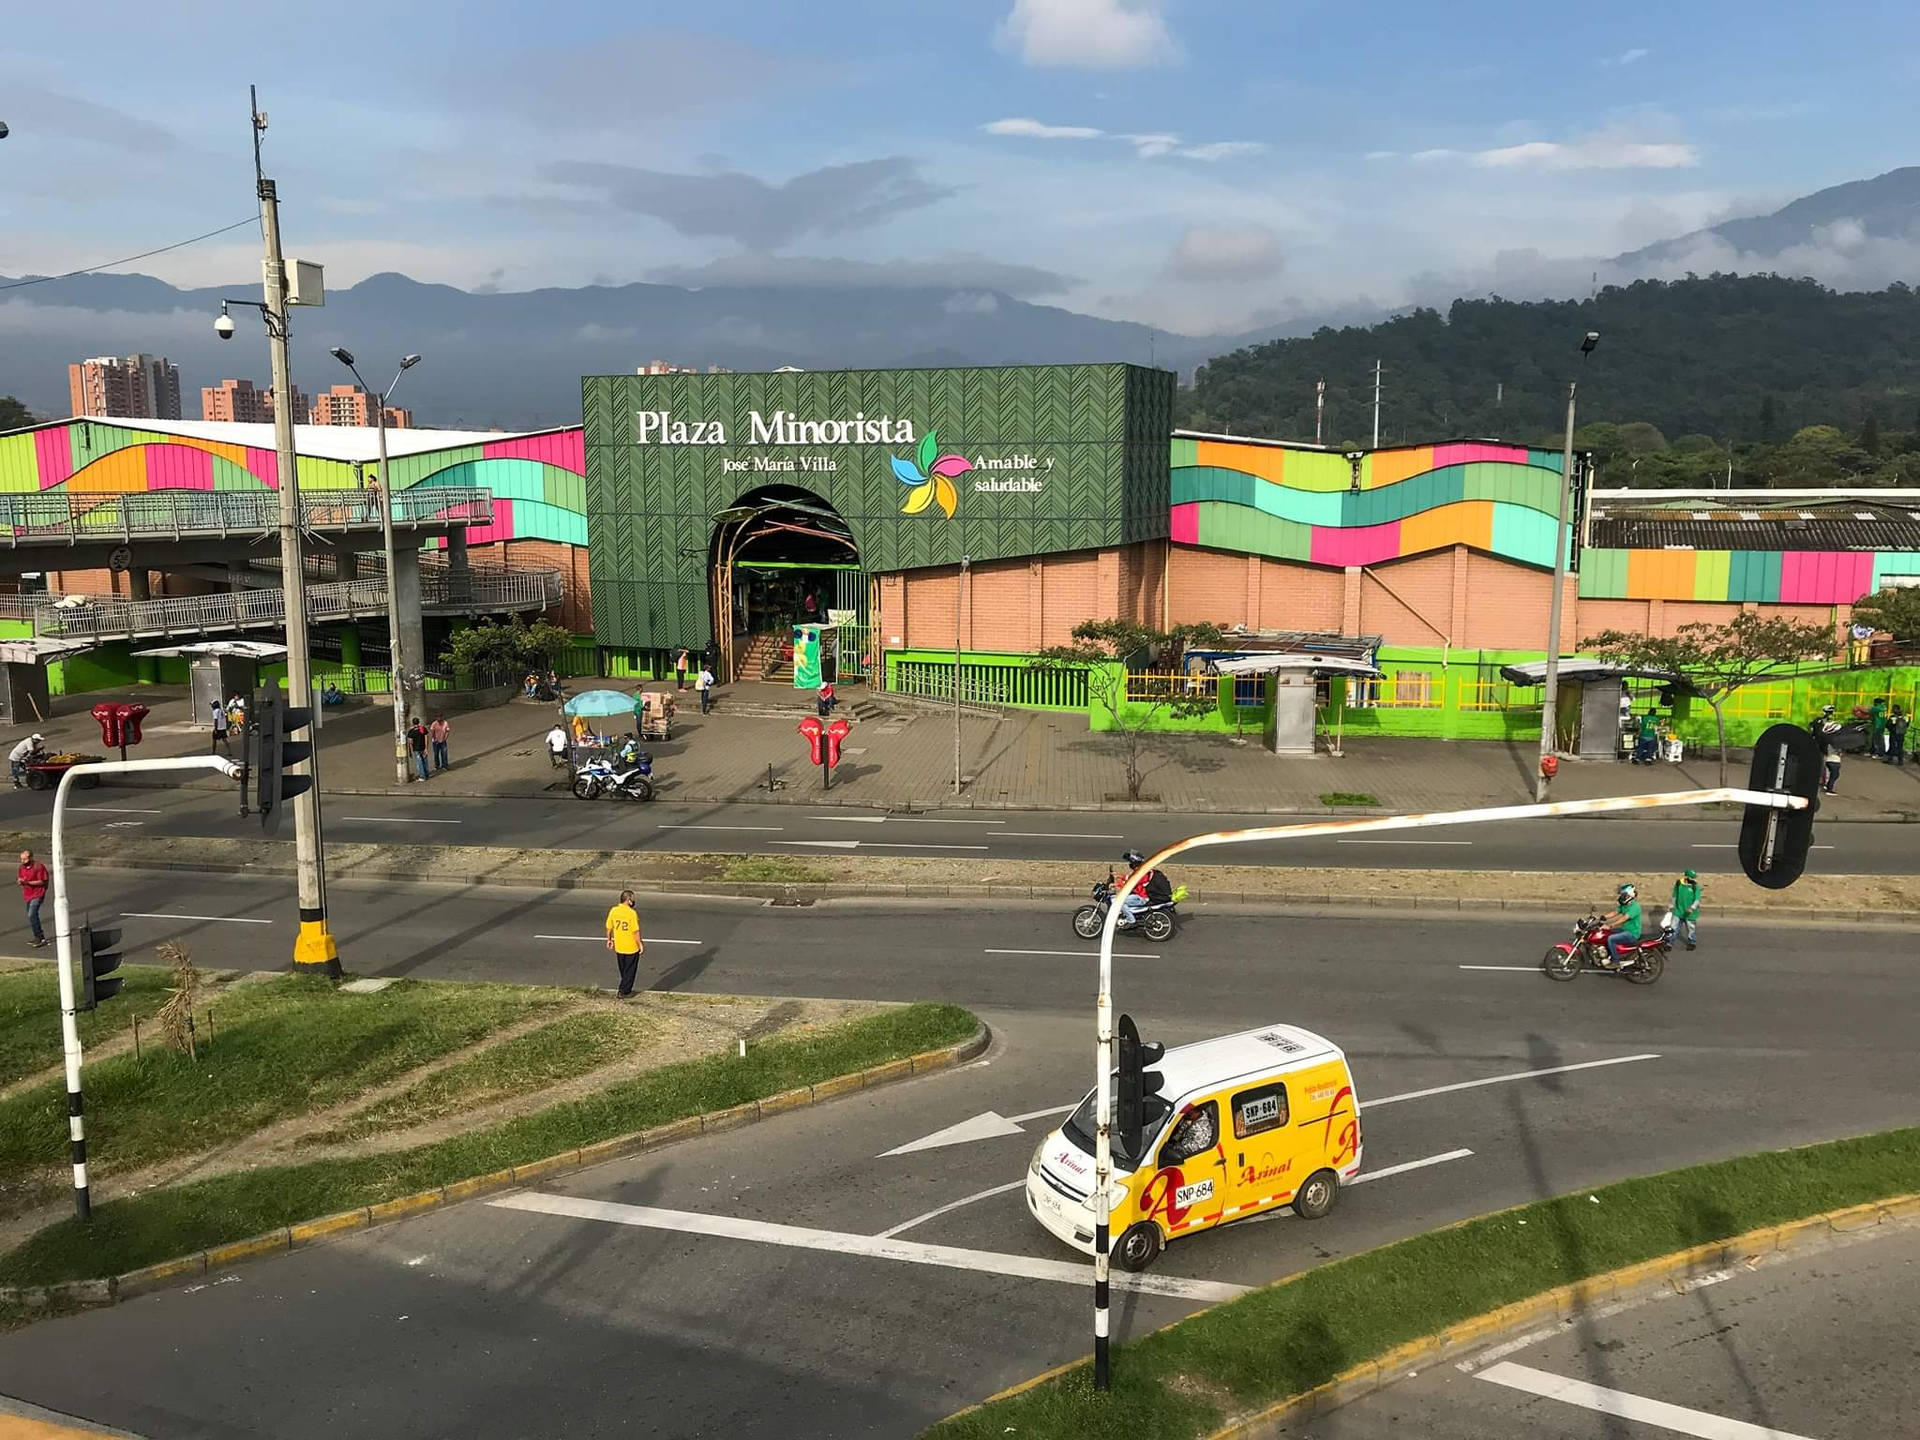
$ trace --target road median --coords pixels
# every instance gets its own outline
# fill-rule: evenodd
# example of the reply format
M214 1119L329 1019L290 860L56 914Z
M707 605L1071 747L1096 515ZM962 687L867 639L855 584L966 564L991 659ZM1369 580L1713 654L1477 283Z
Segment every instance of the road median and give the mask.
M1303 1272L1114 1348L1112 1391L1096 1393L1087 1361L1056 1370L949 1418L925 1433L933 1440L979 1440L1011 1434L1033 1437L1247 1440L1279 1424L1341 1405L1402 1376L1486 1343L1514 1327L1578 1315L1638 1287L1718 1269L1803 1243L1811 1236L1920 1218L1920 1127L1670 1171L1487 1215Z
M757 855L334 843L327 848L329 878L519 887L738 896L783 900L889 896L1072 900L1085 897L1100 866L1072 860L914 859L836 854L798 858ZM1657 903L1668 875L1557 871L1375 869L1207 864L1188 866L1180 875L1195 903L1389 907L1481 912L1501 909L1560 915L1609 900L1616 881L1634 878ZM1920 876L1815 874L1782 891L1765 890L1736 877L1709 877L1705 916L1831 921L1920 919ZM86 866L221 873L292 874L294 846L289 841L80 833L66 842L70 862ZM34 836L0 836L16 850L34 844Z

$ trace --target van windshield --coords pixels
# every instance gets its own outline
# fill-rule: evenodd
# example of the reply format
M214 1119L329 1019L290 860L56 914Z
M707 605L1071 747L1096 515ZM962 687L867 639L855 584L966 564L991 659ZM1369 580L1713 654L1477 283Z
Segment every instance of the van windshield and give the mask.
M1096 1151L1096 1097L1090 1093L1073 1112L1062 1128L1064 1135L1078 1148L1091 1156ZM1151 1148L1171 1110L1170 1104L1159 1095L1147 1095L1144 1101L1143 1147ZM1120 1130L1115 1126L1111 1132L1112 1157L1116 1169L1131 1172L1138 1167L1141 1158L1127 1151Z

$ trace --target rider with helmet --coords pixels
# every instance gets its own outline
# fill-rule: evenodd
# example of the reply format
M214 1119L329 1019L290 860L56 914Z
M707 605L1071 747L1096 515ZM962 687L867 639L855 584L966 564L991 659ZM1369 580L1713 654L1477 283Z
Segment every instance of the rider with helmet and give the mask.
M1147 872L1141 884L1128 894L1124 902L1120 927L1126 928L1138 923L1138 916L1151 905L1166 904L1172 900L1173 887L1164 872L1156 869ZM1146 863L1146 856L1135 850L1130 850L1121 856L1131 874Z
M1622 882L1617 891L1617 909L1602 918L1601 923L1608 928L1607 945L1610 964L1619 965L1624 953L1638 946L1641 936L1643 919L1641 906L1637 898L1637 887L1629 882Z

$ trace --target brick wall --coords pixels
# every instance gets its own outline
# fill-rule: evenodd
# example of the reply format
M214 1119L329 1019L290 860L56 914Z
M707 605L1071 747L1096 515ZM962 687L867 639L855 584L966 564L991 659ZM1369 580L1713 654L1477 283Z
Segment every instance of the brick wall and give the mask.
M1455 567L1463 555L1450 550L1364 568L1359 579L1360 601L1359 633L1380 635L1389 646L1430 646L1449 642L1457 646L1466 643L1457 636L1452 613Z
M471 564L492 566L504 564L518 568L550 568L560 571L563 600L558 612L546 618L578 634L592 634L593 624L587 548L561 542L531 539L509 539L470 547Z
M960 618L961 646L975 651L1025 653L1072 642L1072 627L1084 620L1127 616L1157 626L1164 564L1159 541L1102 550L982 562L968 569L965 612ZM946 649L954 644L956 566L920 569L880 576L875 627L885 648Z

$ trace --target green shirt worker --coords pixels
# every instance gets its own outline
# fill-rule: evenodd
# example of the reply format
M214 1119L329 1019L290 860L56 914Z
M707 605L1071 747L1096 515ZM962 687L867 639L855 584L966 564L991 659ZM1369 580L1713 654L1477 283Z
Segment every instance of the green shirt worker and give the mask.
M616 904L608 911L605 924L607 948L615 954L619 975L618 997L630 998L634 992L640 956L644 951L639 918L634 902L634 892L629 889L622 891Z
M1640 940L1642 928L1642 908L1637 899L1637 887L1630 883L1622 883L1617 890L1617 909L1603 917L1601 923L1610 928L1607 943L1610 961L1616 965L1620 962L1623 952L1636 946Z
M1675 922L1684 936L1686 947L1690 951L1697 948L1697 919L1700 903L1701 888L1697 872L1691 868L1686 870L1673 887L1671 908Z

